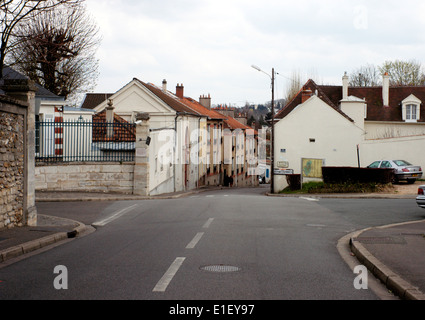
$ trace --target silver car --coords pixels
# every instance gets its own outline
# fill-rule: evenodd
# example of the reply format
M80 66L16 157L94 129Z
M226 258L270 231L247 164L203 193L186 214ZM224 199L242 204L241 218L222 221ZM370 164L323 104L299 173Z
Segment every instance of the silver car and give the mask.
M418 193L416 198L416 202L418 205L420 207L425 209L425 185L422 185L418 187Z
M409 183L414 183L418 179L422 177L423 172L420 166L415 166L404 160L380 160L374 162L367 167L370 168L394 168L394 182L405 181Z

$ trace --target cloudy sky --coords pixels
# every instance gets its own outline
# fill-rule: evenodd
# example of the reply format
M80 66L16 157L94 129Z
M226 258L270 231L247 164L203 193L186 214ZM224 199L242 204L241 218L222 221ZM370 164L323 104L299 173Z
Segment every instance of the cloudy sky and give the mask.
M345 71L349 73L362 65L371 64L379 65L388 60L416 60L425 65L425 1L419 0L367 0L296 0L101 0L86 0L88 10L99 27L103 40L98 52L100 74L95 92L115 92L135 77L143 81L161 85L163 79L167 79L169 91L174 91L177 83L183 83L186 96L198 99L200 95L211 94L213 104L227 104L241 106L247 103L263 103L271 100L270 79L266 74L257 71L250 66L256 65L270 75L273 67L277 73L275 85L275 99L284 98L289 80L296 71L306 80L312 77L317 83L341 85L341 79Z

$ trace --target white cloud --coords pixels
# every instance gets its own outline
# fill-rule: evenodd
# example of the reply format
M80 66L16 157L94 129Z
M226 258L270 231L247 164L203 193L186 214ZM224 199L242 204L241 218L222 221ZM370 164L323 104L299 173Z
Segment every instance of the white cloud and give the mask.
M171 88L178 83L184 83L186 94L195 98L202 94L211 93L214 103L232 103L240 105L247 101L261 104L270 99L270 79L249 67L254 64L270 73L273 66L283 77L290 77L293 69L307 73L314 69L320 82L340 84L342 74L367 63L379 64L388 59L415 59L420 61L425 52L423 29L425 22L423 14L425 7L420 0L392 1L351 1L347 0L295 1L269 0L258 1L248 0L155 0L109 0L105 1L87 1L88 9L97 21L104 39L98 55L100 60L100 75L96 91L116 91L134 77L158 84L165 78ZM277 77L278 97L283 97L285 78Z

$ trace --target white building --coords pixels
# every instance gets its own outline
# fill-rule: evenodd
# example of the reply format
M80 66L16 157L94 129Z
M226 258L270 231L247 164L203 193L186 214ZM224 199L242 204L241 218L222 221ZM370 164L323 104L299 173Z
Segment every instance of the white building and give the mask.
M165 81L162 88L146 83L135 78L114 94L87 94L86 99L82 107L92 109L97 113L107 109L108 103L112 103L112 112L129 122L134 122L137 112L149 113L150 133L149 162L150 168L149 181L150 195L181 191L194 189L198 187L198 154L194 147L198 145L198 135L191 134L199 129L201 125L205 127L207 117L197 112L178 100L179 95L183 96L183 85L177 85L176 94L168 92Z
M342 86L329 86L317 85L313 80L309 80L295 97L276 115L275 132L275 167L282 163L282 169L293 169L295 173L301 174L305 178L321 178L321 165L330 166L366 166L374 161L386 158L407 160L413 164L425 167L425 87L389 87L389 76L384 75L383 86L375 87L348 87L348 76L344 75ZM285 176L279 176L276 180L276 191L285 188Z

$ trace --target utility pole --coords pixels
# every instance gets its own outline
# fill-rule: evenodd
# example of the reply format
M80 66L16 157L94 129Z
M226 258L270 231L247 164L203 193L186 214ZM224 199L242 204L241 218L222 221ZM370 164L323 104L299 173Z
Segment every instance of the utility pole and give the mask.
M272 70L272 75L270 75L262 70L257 66L255 65L250 66L258 71L262 72L269 76L271 79L271 88L272 92L271 111L272 115L271 130L271 145L270 158L271 162L270 167L270 192L274 194L274 119L275 115L274 108L274 92L275 72L273 67Z
M271 191L270 191L273 195L274 191L274 142L275 138L274 127L274 118L275 114L274 107L274 77L275 75L274 68L272 68L272 73L271 82L272 80L271 87L272 92L271 109L272 114L271 133L271 163L270 167L271 171L270 170L271 176L269 177L271 177L270 181L271 187L270 185Z

